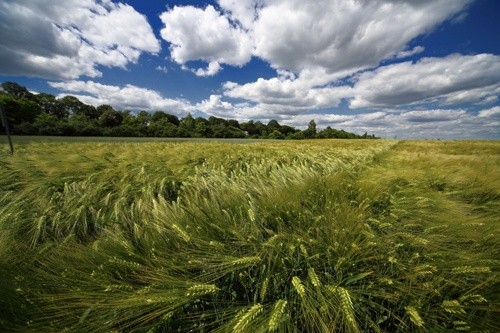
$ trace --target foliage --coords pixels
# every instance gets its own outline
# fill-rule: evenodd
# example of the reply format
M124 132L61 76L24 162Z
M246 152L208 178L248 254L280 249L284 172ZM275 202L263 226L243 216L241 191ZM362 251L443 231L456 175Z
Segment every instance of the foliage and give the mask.
M153 143L31 143L20 146L13 157L0 150L0 295L0 327L3 331L46 332L359 332L448 332L453 331L494 332L499 301L498 255L498 213L500 209L499 142L422 142L310 140L306 141L273 141L234 145L215 142Z
M272 120L266 125L259 121L251 121L240 123L233 119L228 120L215 117L204 118L200 117L194 118L190 113L181 119L174 115L161 111L157 111L151 114L145 111L134 113L127 110L114 110L111 105L105 104L96 107L83 103L77 97L68 95L57 99L54 95L45 93L33 94L24 87L14 82L4 82L0 94L0 103L4 105L13 134L24 135L88 136L164 137L203 138L254 138L277 139L348 138L376 138L372 136L362 136L328 128L317 133L315 121L311 120L307 129L302 131L286 125L280 125L276 120Z

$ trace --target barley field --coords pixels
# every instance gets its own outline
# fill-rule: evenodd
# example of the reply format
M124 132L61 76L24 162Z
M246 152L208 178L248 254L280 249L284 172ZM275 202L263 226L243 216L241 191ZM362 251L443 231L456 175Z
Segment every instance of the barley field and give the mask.
M40 141L28 139L17 145L13 156L4 143L0 147L0 332L10 332L350 332L497 332L500 307L499 247L500 209L500 141L410 141L362 140L254 141L228 143L224 141Z

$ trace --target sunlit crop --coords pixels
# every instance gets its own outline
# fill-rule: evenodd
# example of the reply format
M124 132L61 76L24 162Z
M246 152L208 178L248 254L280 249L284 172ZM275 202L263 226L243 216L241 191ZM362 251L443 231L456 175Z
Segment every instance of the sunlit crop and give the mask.
M0 153L0 325L4 331L36 332L477 332L494 332L499 308L498 237L500 202L500 142L420 142L323 140L294 142L262 141L244 144L208 142L32 143L19 146L12 157L4 149Z

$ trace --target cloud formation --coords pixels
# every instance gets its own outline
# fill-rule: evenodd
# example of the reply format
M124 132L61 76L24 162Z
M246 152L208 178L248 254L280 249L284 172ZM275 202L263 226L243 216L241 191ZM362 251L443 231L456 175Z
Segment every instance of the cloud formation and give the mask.
M109 1L87 0L54 0L50 1L36 0L27 1L5 0L0 3L0 74L63 79L73 79L81 76L100 77L99 65L124 68L130 63L136 63L143 52L156 53L160 51L160 43L156 38L145 16L139 13L129 5Z
M500 106L497 106L492 108L484 110L481 110L478 115L481 118L488 118L500 120Z
M217 0L219 7L209 5L203 9L190 6L176 7L169 9L161 15L163 23L162 38L171 44L170 49L172 59L188 70L187 62L200 60L207 63L207 68L189 69L198 76L216 75L224 65L243 66L253 57L259 57L276 70L276 77L245 83L226 82L222 86L222 95L214 95L198 105L208 113L243 118L261 117L283 119L320 110L336 108L345 100L351 109L370 108L379 117L377 110L432 103L440 108L467 103L490 104L497 101L500 90L500 57L489 54L467 55L454 54L444 58L424 58L416 62L397 62L403 59L418 55L426 50L423 46L408 47L415 38L431 31L444 21L462 17L471 0L400 1L384 0L335 1L325 0L306 2L299 0ZM397 119L409 124L444 121L455 113L417 110ZM228 100L239 104L230 104Z
M224 95L233 98L238 98L257 103L262 104L262 106L276 113L299 113L309 109L314 109L332 107L338 106L342 98L345 98L351 95L351 87L347 86L336 86L318 87L310 86L310 82L306 80L286 77L280 77L268 79L259 79L255 82L241 85L231 82L224 83Z
M209 5L204 9L189 6L175 7L166 12L162 13L160 17L165 25L161 32L162 38L171 43L170 50L171 58L177 63L183 65L190 61L201 60L209 63L208 68L195 70L195 74L202 76L210 76L216 74L221 68L219 64L227 64L235 66L242 66L250 60L252 48L250 38L240 27L231 23L228 18Z
M108 104L119 110L132 110L163 111L181 116L185 116L188 112L193 112L197 109L189 102L181 99L172 99L164 98L157 92L151 89L143 88L128 84L122 87L110 85L106 85L91 81L82 81L75 80L63 82L49 82L50 86L65 92L56 97L60 98L69 95L75 96L83 102L89 104L96 106L104 104Z
M322 128L329 126L360 134L365 132L372 133L385 138L418 139L453 139L458 137L463 138L491 138L498 135L498 126L500 126L500 109L481 110L477 116L462 109L445 109L423 110L392 110L388 112L381 111L370 113L351 115L317 114L300 115L289 119L282 119L283 123L302 128L312 118Z
M453 17L463 11L472 0L398 1L384 0L366 1L319 0L315 1L291 0L219 0L220 11L209 4L204 10L190 6L175 7L162 14L161 18L165 26L162 30L162 37L171 44L171 57L180 64L195 60L200 60L210 63L214 61L231 65L241 66L249 61L252 55L267 61L273 68L298 73L305 70L322 69L326 74L342 76L376 65L382 60L393 57L406 57L422 51L422 47L406 50L407 44L416 37L429 31L445 20Z
M215 76L228 66L243 67L257 57L275 71L274 77L258 78L257 74L249 81L251 65L241 78L233 79L211 89L209 97L198 97L197 101L164 98L157 91L128 84L107 85L92 81L83 81L82 77L96 78L102 75L100 65L125 69L144 53L159 54L160 44L146 18L129 5L109 0L36 0L26 1L4 0L0 5L0 74L33 76L70 81L49 83L53 87L74 94L84 102L95 105L110 104L119 109L162 110L180 115L197 112L226 118L262 120L276 119L299 128L315 117L319 127L331 126L359 133L366 131L384 136L404 137L404 132L419 137L445 131L459 135L459 129L484 137L499 136L500 56L492 54L453 54L440 58L421 55L432 54L432 46L415 38L431 32L447 21L455 23L464 18L468 7L474 0L315 0L216 0L202 8L191 6L168 7L160 16L162 26L156 31L168 45L168 57L182 69L200 77ZM167 73L170 79L176 80L176 68L161 62L160 56L151 68ZM227 69L228 78L234 73Z
M424 58L415 63L405 62L381 67L373 71L369 71L360 75L354 87L354 97L350 103L350 108L371 107L390 107L415 103L420 103L434 99L443 99L445 104L454 104L466 102L479 102L498 95L500 87L500 56L485 54L466 56L454 54L444 58Z

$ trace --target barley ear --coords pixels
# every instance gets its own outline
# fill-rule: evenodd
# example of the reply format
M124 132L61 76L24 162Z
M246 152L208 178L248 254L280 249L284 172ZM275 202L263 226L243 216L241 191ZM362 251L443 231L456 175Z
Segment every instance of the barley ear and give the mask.
M263 310L263 306L260 304L255 304L244 314L241 317L238 321L233 328L233 332L237 333L238 332L244 332L248 324Z
M412 306L409 306L405 307L405 310L408 315L410 319L413 324L419 327L423 327L424 326L424 322L416 308Z
M321 283L313 267L309 268L308 273L309 278L313 286L317 288L317 287L321 286Z
M299 277L295 276L292 279L292 284L299 295L303 298L305 297L305 290L304 286L301 281Z
M269 321L269 331L273 331L277 330L282 317L286 308L287 302L286 300L281 299L276 302Z

